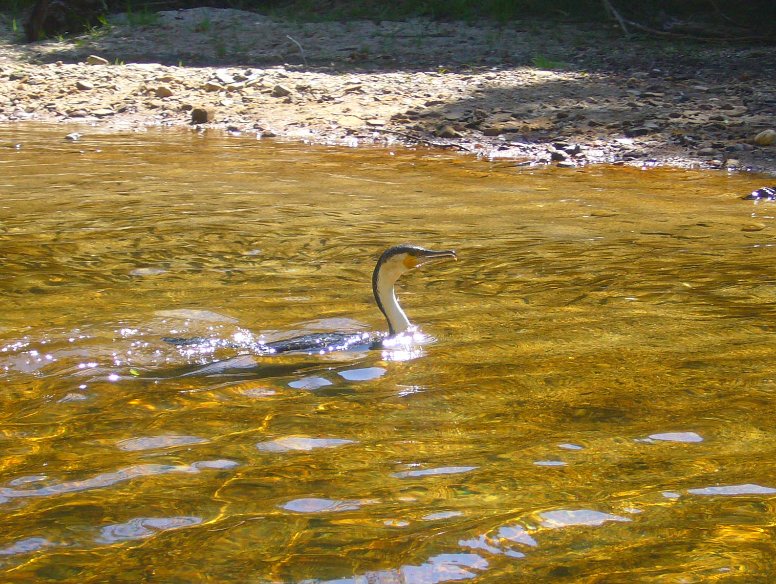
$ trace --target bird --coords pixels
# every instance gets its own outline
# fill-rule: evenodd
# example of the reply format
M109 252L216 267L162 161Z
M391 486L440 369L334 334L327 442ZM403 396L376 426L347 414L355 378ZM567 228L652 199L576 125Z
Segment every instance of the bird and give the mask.
M243 349L258 355L273 355L287 353L317 353L324 354L336 351L353 350L364 348L375 349L383 347L385 342L412 333L416 330L401 307L396 296L395 284L402 275L427 264L447 259L457 260L457 253L453 250L435 251L412 244L403 244L390 247L381 254L372 273L372 291L378 308L387 320L388 332L367 333L340 333L336 332L316 333L269 342L254 339L252 335L242 335L240 340L213 339L200 337L192 338L166 337L162 341L181 347L196 348L197 350L222 348Z

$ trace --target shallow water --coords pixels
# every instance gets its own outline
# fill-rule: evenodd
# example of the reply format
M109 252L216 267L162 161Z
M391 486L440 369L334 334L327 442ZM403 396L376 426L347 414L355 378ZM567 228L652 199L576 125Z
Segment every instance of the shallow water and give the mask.
M80 142L66 142L64 127L0 126L0 579L4 582L533 582L771 582L776 576L773 527L776 511L774 396L776 392L776 204L739 200L768 181L751 175L623 168L532 170L436 152L313 147L171 131L102 135L85 128ZM401 280L401 300L411 319L438 341L405 361L378 351L253 359L248 369L197 373L197 368L235 352L188 354L160 340L165 336L231 336L248 331L273 339L315 330L373 331L385 326L372 300L369 280L375 259L386 246L405 241L458 252L460 261L428 267Z

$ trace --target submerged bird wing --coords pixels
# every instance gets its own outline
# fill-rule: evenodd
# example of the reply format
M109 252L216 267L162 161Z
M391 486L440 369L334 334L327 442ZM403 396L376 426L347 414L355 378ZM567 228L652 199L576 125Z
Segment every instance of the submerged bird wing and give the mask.
M335 351L360 350L367 350L373 348L374 343L378 341L377 336L369 333L314 333L306 335L267 343L265 346L275 353L302 352L327 353Z
M257 355L273 355L289 353L328 353L336 351L353 351L373 349L380 344L384 335L377 333L313 333L276 341L256 343L241 343L223 339L202 337L183 338L179 337L164 337L162 340L173 345L186 348L225 349L243 349Z

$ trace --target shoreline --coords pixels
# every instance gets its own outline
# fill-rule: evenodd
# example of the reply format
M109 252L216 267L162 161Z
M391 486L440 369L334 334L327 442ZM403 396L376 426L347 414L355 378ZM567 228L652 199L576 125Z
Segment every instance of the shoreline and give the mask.
M259 14L229 9L200 8L159 13L151 24L136 25L119 15L105 29L75 38L21 45L10 42L12 35L5 21L0 34L0 93L11 98L0 106L0 123L33 122L92 125L107 130L134 130L150 126L202 127L324 144L398 144L448 148L478 156L514 160L516 164L573 167L599 163L688 168L722 168L776 174L776 144L755 144L756 135L776 128L776 78L776 50L772 47L716 47L622 40L617 31L580 25L453 23L419 19L401 22L294 23L276 21Z

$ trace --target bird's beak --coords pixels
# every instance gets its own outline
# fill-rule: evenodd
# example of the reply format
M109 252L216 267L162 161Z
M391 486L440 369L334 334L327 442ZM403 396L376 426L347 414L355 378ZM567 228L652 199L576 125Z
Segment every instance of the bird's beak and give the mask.
M457 256L455 251L453 250L433 251L429 250L417 259L419 260L417 265L420 266L433 261L446 259L450 258L457 261Z

